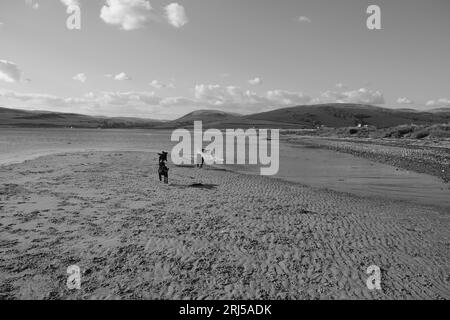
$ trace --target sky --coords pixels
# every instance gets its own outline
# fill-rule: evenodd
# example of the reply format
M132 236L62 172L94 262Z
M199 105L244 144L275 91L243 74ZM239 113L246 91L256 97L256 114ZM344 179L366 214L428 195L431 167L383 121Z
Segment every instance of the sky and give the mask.
M46 0L0 0L0 106L32 110L36 109L97 115L173 119L197 109L213 109L246 114L297 105L335 102L366 103L392 108L406 108L427 109L450 106L450 0L185 0ZM368 30L366 22L369 15L366 11L369 5L378 5L381 10L381 30ZM81 29L69 30L65 23L71 15L66 10L74 6L80 7Z

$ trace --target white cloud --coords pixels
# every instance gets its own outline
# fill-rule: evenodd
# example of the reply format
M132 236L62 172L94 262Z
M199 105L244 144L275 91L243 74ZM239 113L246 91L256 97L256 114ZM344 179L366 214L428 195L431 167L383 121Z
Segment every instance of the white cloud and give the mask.
M406 97L400 97L402 98L398 98L397 101L398 104L413 104L414 102L408 98Z
M67 112L73 112L91 114L121 115L126 116L134 115L135 116L148 116L151 111L160 108L162 99L158 97L152 92L101 92L96 94L91 92L81 97L68 97L68 98L45 94L35 93L28 93L28 94L12 92L13 91L3 92L0 91L0 97L23 102L34 109L39 108L45 110Z
M159 81L158 80L154 80L149 84L154 88L158 89L171 88L175 88L175 86L171 83L167 84Z
M6 92L4 92L0 93L0 96L4 98L14 99L24 101L34 100L46 98L56 97L54 96L42 94L22 94L10 91Z
M184 7L180 5L177 3L171 3L165 7L166 15L168 22L172 25L177 28L179 28L185 25L188 21Z
M253 79L248 80L249 84L254 85L258 85L262 84L262 79L258 77L256 77Z
M196 101L206 107L216 108L219 107L226 107L228 111L230 108L236 111L251 112L261 111L275 107L290 106L309 103L313 100L308 96L299 92L291 92L283 90L272 90L263 95L259 95L251 91L242 89L238 87L233 86L207 85L201 84L195 86L195 97Z
M32 0L27 0L25 1L27 5L36 10L39 9L39 3L35 2Z
M341 83L337 83L336 86L337 88L342 89L347 89L348 88L345 84Z
M154 92L147 92L145 91L141 92L137 92L133 91L131 92L102 92L97 94L90 93L84 97L94 102L102 104L125 105L131 102L136 103L136 102L148 105L157 105L161 102L161 98L156 96Z
M75 6L80 6L80 4L79 0L60 0L64 5L68 7Z
M450 99L442 98L443 99L435 100L431 100L426 103L427 106L430 107L450 107Z
M283 90L275 90L271 91L267 91L267 97L270 101L275 102L279 105L293 105L291 106L298 105L308 104L312 101L311 97L300 92L291 92Z
M80 73L76 75L72 78L72 79L76 81L78 81L84 83L86 82L87 78L87 77L84 73Z
M371 104L384 104L385 102L383 94L379 91L376 91L365 88L362 88L358 90L349 91L345 92L325 91L327 92L322 93L321 98L319 98L320 102L325 102L348 103Z
M176 107L180 106L182 107L193 106L198 105L198 102L188 98L182 97L167 97L162 99L160 104L163 106L172 107Z
M114 76L113 75L114 80L120 81L131 80L131 77L126 74L127 73L122 72L118 74Z
M384 100L380 92L363 89L341 93L329 91L325 93L318 99L314 99L304 93L281 90L271 90L260 94L235 86L223 86L215 84L199 84L194 87L194 97L162 97L151 91L116 92L110 91L95 93L91 92L80 97L73 97L67 98L43 94L26 94L0 91L0 97L11 99L22 102L27 108L41 109L57 111L83 113L96 115L101 114L112 116L154 117L157 113L160 118L169 117L175 115L179 116L190 111L201 109L213 109L232 112L247 113L261 112L283 107L328 102L365 103L376 104ZM447 102L450 106L450 101L442 98L440 103Z
M298 17L298 22L303 23L311 23L312 21L311 19L305 16L302 16Z
M145 0L106 0L106 4L102 7L100 17L106 24L119 25L124 30L133 30L141 28L145 25L150 18L152 8L149 2Z
M0 60L0 80L3 81L11 83L18 82L21 80L22 74L21 70L18 67L14 62L12 62L5 60Z

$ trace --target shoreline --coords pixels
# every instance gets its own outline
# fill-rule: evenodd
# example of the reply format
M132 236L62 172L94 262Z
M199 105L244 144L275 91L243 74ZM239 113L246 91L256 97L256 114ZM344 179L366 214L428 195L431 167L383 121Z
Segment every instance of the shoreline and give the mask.
M119 152L72 153L46 156L23 163L0 168L2 179L0 186L1 227L4 237L1 242L0 285L1 298L74 299L144 299L217 298L282 299L387 299L450 298L449 281L449 218L447 212L434 208L391 200L368 199L325 190L319 190L295 183L276 179L208 168L201 169L170 166L169 185L160 184L157 178L155 162L146 152ZM383 273L382 291L369 291L365 284L367 267L373 264L379 265ZM82 289L74 292L66 289L67 267L76 264L82 269Z
M283 138L287 143L294 145L298 144L303 145L350 154L354 156L380 163L390 165L397 168L408 170L437 177L450 186L450 149L444 148L426 146L412 145L402 142L393 143L374 139L372 140L364 140L340 138L306 136L284 135Z

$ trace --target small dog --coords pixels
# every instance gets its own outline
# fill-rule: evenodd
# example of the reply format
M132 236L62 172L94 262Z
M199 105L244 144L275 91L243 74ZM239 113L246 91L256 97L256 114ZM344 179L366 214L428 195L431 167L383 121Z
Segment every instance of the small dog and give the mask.
M167 158L168 153L163 151L162 153L158 153L159 157L159 168L158 170L159 180L162 181L162 177L164 177L164 183L167 184L168 184L168 173L169 169L166 165L165 162L168 161Z
M159 165L158 173L159 177L159 180L162 181L162 177L164 177L164 183L167 184L168 184L168 173L169 169L165 164L164 162L160 162Z

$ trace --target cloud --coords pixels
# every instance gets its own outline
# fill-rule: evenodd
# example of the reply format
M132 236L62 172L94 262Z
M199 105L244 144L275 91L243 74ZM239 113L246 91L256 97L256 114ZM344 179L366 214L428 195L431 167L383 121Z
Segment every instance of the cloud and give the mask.
M274 90L272 91L268 91L267 93L267 97L270 101L275 102L280 106L285 105L299 105L308 104L312 101L311 97L300 92L291 92L283 90Z
M75 6L80 6L80 1L78 0L60 0L64 5L68 7Z
M318 100L321 102L352 103L367 104L384 104L385 102L383 94L380 91L376 91L365 88L360 88L362 89L352 91L342 92L328 91L324 92Z
M89 93L89 94L84 96L93 102L103 104L122 105L126 105L131 102L136 103L140 103L148 105L157 105L161 102L161 98L156 96L154 92L148 92L144 91L140 92L133 91L129 92L102 92L98 94Z
M114 76L113 75L113 79L119 81L131 80L131 77L126 74L127 73L122 72L118 74ZM108 74L107 76L109 76Z
M337 88L342 89L347 89L348 88L345 84L341 83L337 83L336 86Z
M235 86L224 86L208 84L209 85L200 84L195 86L194 93L195 91L195 98L201 102L209 104L215 106L219 106L228 104L245 103L243 104L254 103L253 98L257 95L247 90L247 91Z
M14 99L24 101L36 100L39 99L56 98L56 96L54 96L43 94L23 94L10 91L6 92L4 92L0 93L0 96L4 98Z
M177 28L180 28L184 26L188 21L184 7L180 5L177 3L171 3L165 7L166 15L168 22L173 26Z
M249 84L254 85L258 85L262 84L262 79L258 77L256 77L253 79L248 80Z
M145 25L150 18L152 8L149 2L145 0L106 0L106 4L102 7L100 17L105 23L113 25L119 25L124 30L133 30L141 28Z
M153 80L150 84L153 88L159 89L170 88L175 88L175 87L172 83L166 84L157 80Z
M181 107L194 106L198 104L198 102L192 99L191 99L184 97L167 97L163 99L162 99L160 103L162 106L173 107Z
M84 73L80 73L76 75L72 78L72 79L76 81L78 81L84 83L86 82L87 78L87 77Z
M398 104L413 104L414 102L408 98L406 97L400 97L402 98L398 98L397 101Z
M233 86L207 85L201 84L194 87L195 99L197 103L201 103L203 106L213 108L224 107L238 111L248 112L251 111L253 112L266 110L274 107L291 106L310 103L313 100L308 96L300 92L291 92L283 90L274 90L266 92L264 95L260 95L248 90Z
M435 100L431 100L426 103L426 106L431 107L450 107L450 99L442 98L443 99Z
M36 93L18 93L10 91L4 92L0 91L0 97L22 102L30 109L34 109L39 108L45 110L53 111L82 113L94 115L103 114L107 115L128 116L140 116L147 117L154 111L162 108L161 101L163 100L152 92L110 92L88 93L80 97L62 97L53 95Z
M39 3L35 2L32 0L27 0L25 1L27 5L36 10L39 9Z
M298 22L303 23L311 23L312 21L311 19L305 16L302 16L298 17Z
M33 109L37 108L56 111L84 113L95 115L148 117L154 118L156 114L160 118L179 116L188 112L200 109L213 109L232 112L237 112L246 114L271 110L275 108L322 103L326 100L336 102L368 103L377 104L377 102L383 101L381 92L362 89L340 93L330 91L323 94L320 98L314 99L304 93L284 90L271 90L260 94L235 86L224 86L216 84L197 84L193 89L193 97L162 97L151 91L138 91L122 92L108 91L95 93L91 92L79 97L71 97L67 98L43 94L28 94L0 91L0 97L12 99L19 101L28 108ZM447 102L450 106L450 101L442 98L439 103Z
M0 80L3 81L11 83L18 82L20 81L22 76L22 72L15 63L5 60L0 60Z

